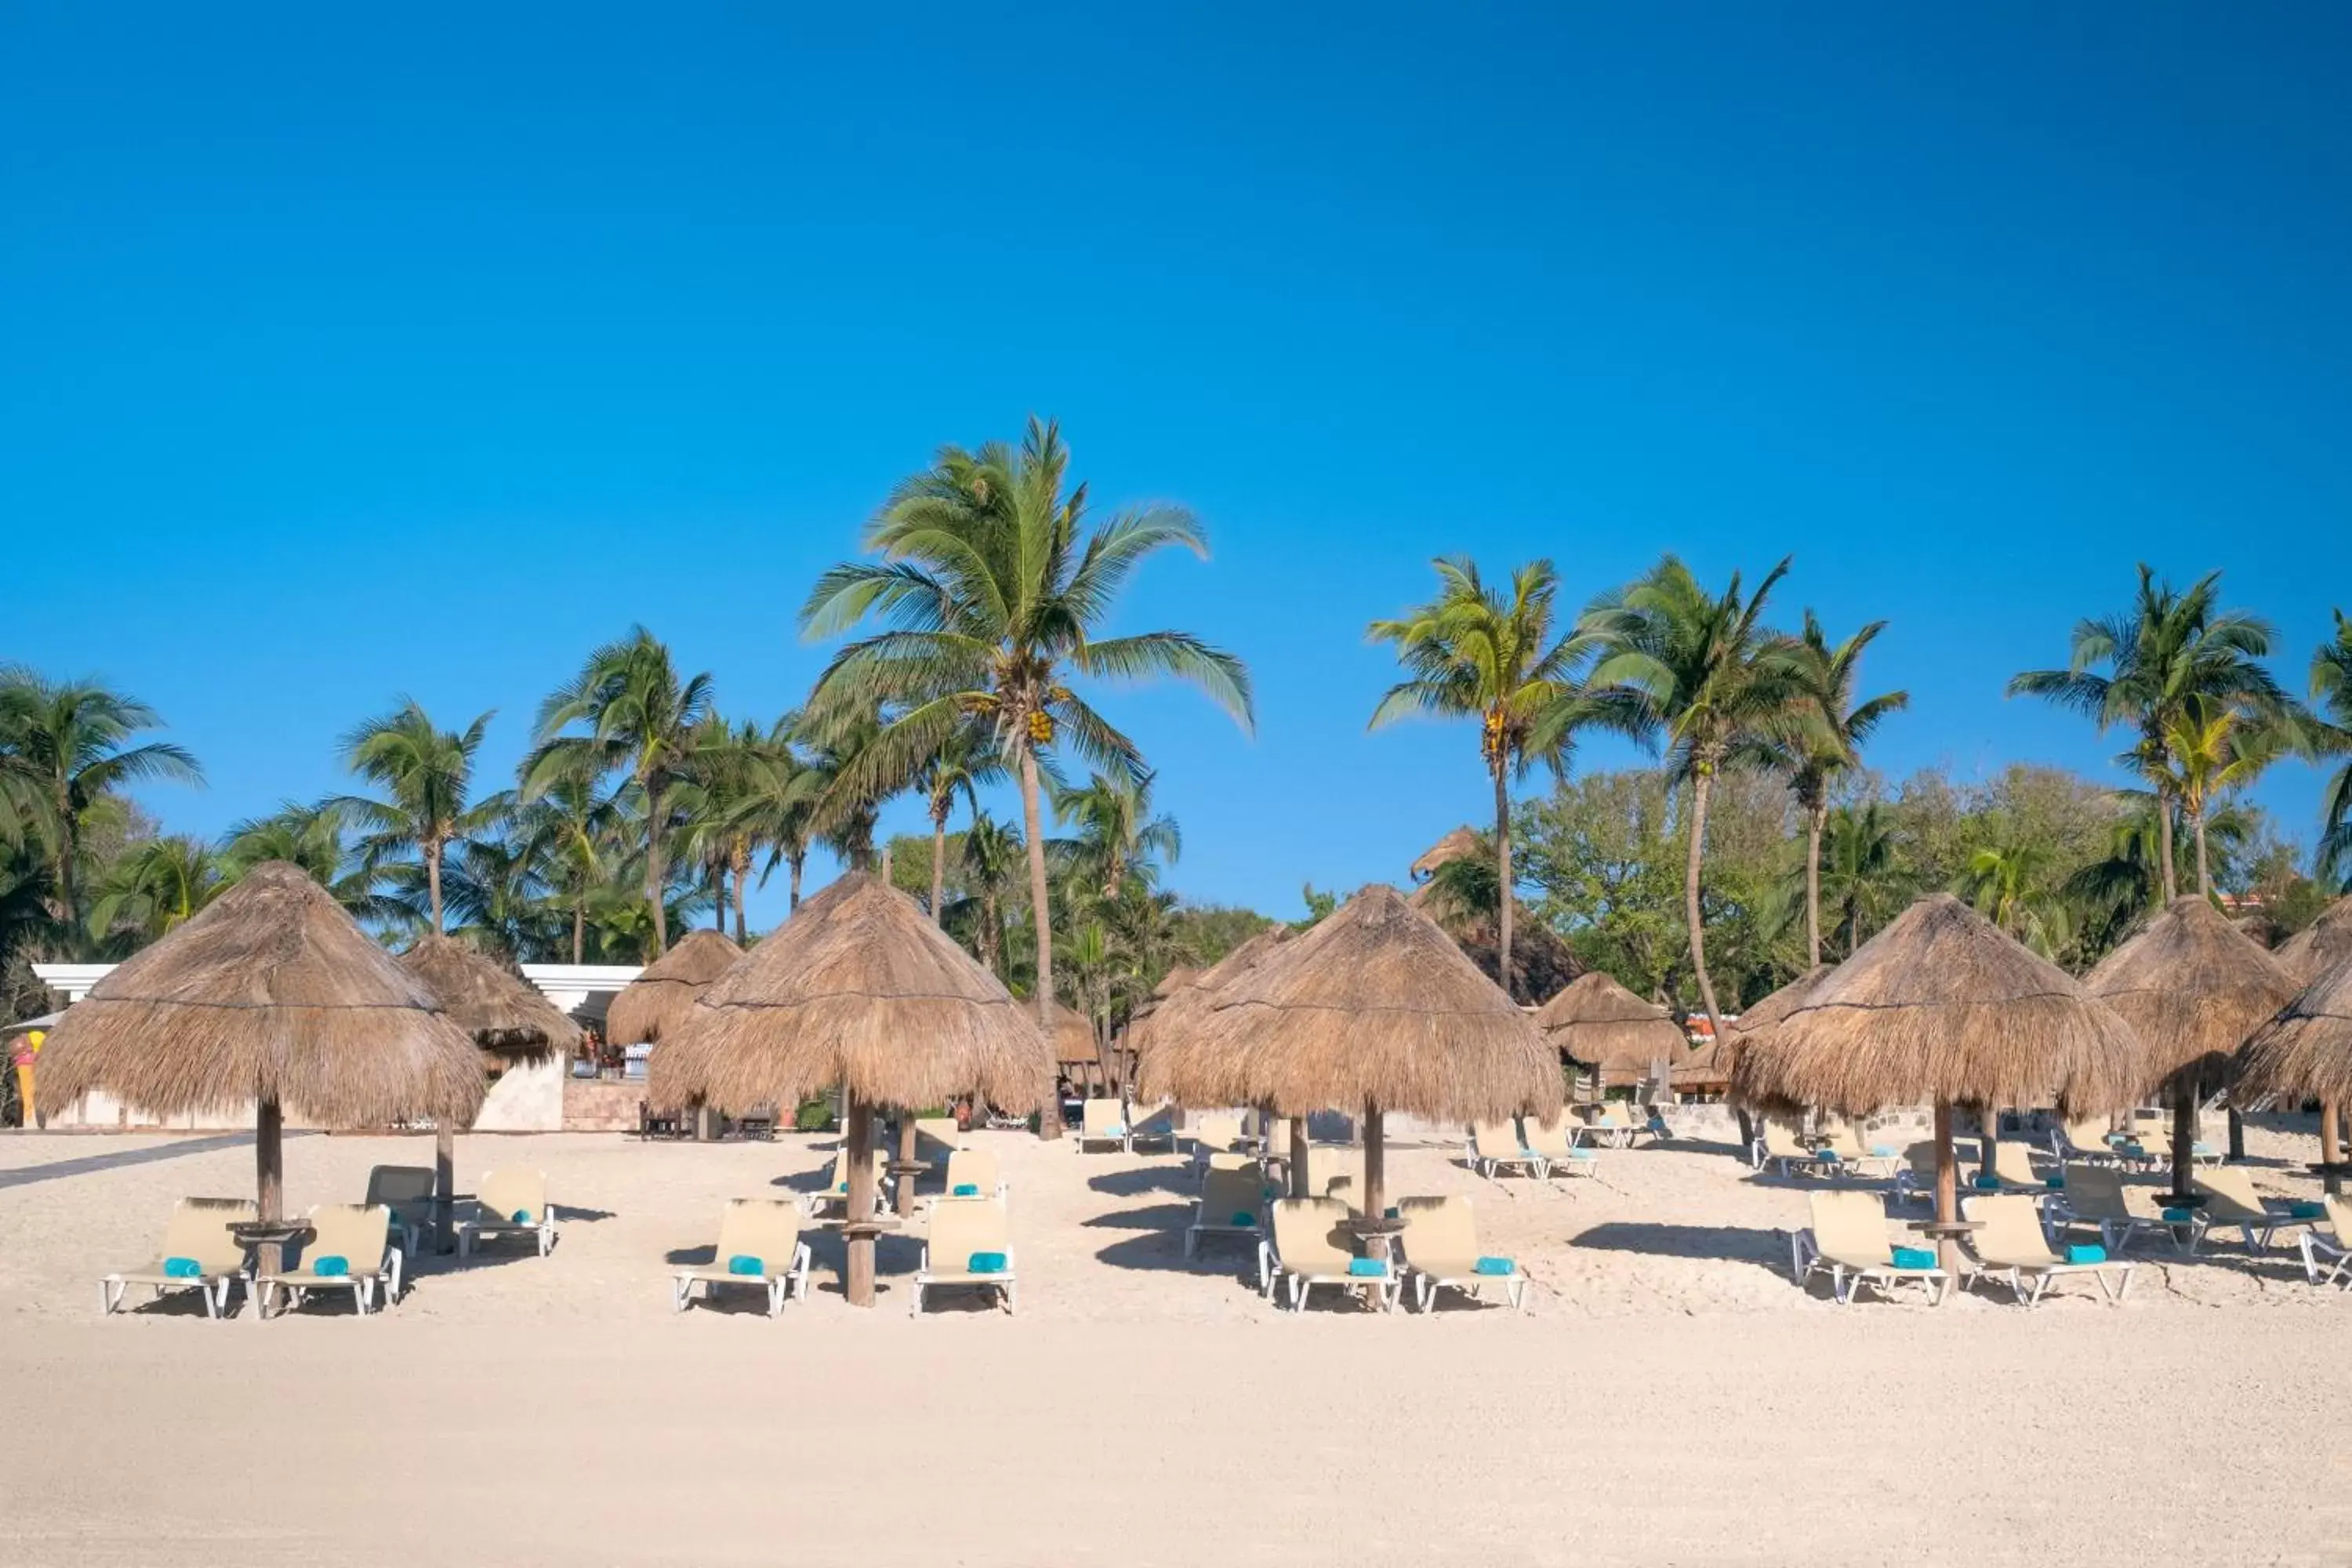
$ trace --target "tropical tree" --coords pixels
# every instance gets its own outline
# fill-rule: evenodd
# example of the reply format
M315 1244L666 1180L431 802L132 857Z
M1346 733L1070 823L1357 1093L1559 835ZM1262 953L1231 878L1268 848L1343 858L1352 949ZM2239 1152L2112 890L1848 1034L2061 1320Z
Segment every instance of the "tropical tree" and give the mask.
M681 679L667 647L639 625L625 637L594 649L577 676L546 699L538 714L536 745L520 770L522 801L534 801L562 780L584 772L597 779L616 772L625 774L642 798L643 891L652 927L651 952L656 957L667 950L667 838L673 828L671 793L688 765L703 722L712 708L712 679L706 671Z
M604 792L598 772L590 764L553 773L537 796L516 809L509 826L521 854L550 898L560 903L569 916L571 963L583 963L590 912L593 899L610 885L625 833L632 826L617 795Z
M2209 574L2182 593L2157 581L2150 568L2142 563L2135 603L2124 614L2080 622L2073 631L2067 668L2022 672L2010 681L2009 694L2040 696L2093 719L2102 732L2121 723L2136 732L2129 765L2155 786L2160 801L2168 807L2179 800L2170 733L2196 702L2218 705L2252 717L2277 721L2288 717L2291 702L2259 660L2268 655L2274 636L2268 623L2245 613L2218 608L2220 573ZM2178 894L2169 809L2158 812L2163 898L2168 902Z
M104 942L111 937L134 947L158 939L201 910L229 885L218 854L201 839L184 834L146 839L131 846L107 870L86 921L91 936Z
M1160 865L1172 865L1181 855L1181 830L1174 816L1154 813L1151 792L1154 774L1147 772L1139 776L1094 773L1084 786L1054 789L1051 799L1057 821L1076 827L1075 836L1049 843L1049 854L1058 862L1066 879L1090 899L1117 902L1130 878L1153 886Z
M2009 844L1980 848L1971 857L1959 890L1988 919L2045 958L2056 960L2071 934L2064 907L2049 885L2052 868L2048 852L2037 846Z
M28 827L46 849L47 880L59 924L71 928L82 922L79 879L85 868L84 837L94 814L128 784L158 780L202 784L202 770L187 750L171 742L128 742L163 722L152 708L90 679L52 681L24 665L0 665L0 831L20 839Z
M1708 805L1717 774L1788 721L1790 709L1801 691L1789 637L1766 628L1762 617L1771 591L1790 569L1784 557L1748 595L1736 572L1722 595L1706 593L1683 562L1669 553L1642 579L1597 603L1587 618L1587 627L1604 647L1589 679L1593 688L1630 699L1648 732L1664 743L1667 772L1684 795L1686 842L1684 886L1685 918L1694 975L1711 1029L1717 1027L1718 1006L1706 956L1702 889Z
M2317 710L2313 723L2314 749L2318 754L2352 758L2352 624L2339 608L2334 615L2334 637L2314 652L2309 669L2309 695ZM2316 854L2316 873L2322 880L2335 880L2339 892L2352 892L2352 761L2346 761L2326 784L2323 804L2322 830Z
M1433 562L1440 584L1438 595L1396 618L1371 622L1367 633L1372 640L1391 645L1408 677L1384 693L1369 723L1374 729L1411 715L1475 718L1480 723L1480 750L1494 792L1498 973L1507 988L1511 982L1514 912L1509 784L1539 759L1560 767L1576 729L1606 716L1578 683L1579 668L1595 645L1579 630L1554 631L1559 577L1549 560L1538 560L1513 570L1507 588L1489 587L1467 557L1444 557Z
M1858 805L1835 808L1824 819L1819 859L1808 858L1808 900L1823 901L1835 916L1833 930L1841 956L1850 956L1874 931L1893 919L1909 902L1914 884L1900 855L1898 832L1891 814L1881 800L1870 800ZM1813 965L1821 962L1817 952L1811 956Z
M470 800L475 763L491 713L479 714L461 731L442 731L417 702L405 699L400 708L359 725L342 742L343 761L350 771L377 786L387 798L344 795L331 802L360 831L360 858L373 874L411 858L423 868L427 921L434 933L445 931L444 864L448 851L493 828L511 807L511 798L502 791L478 802Z
M1811 608L1806 609L1801 637L1789 650L1794 704L1785 722L1764 727L1757 736L1758 759L1786 779L1807 826L1804 900L1809 970L1822 963L1822 857L1832 793L1839 779L1860 767L1860 752L1886 716L1907 706L1907 691L1897 690L1858 701L1855 694L1861 655L1885 628L1885 621L1874 621L1832 647Z
M872 616L891 628L845 646L826 670L819 689L852 691L891 705L893 715L876 739L875 775L908 774L957 725L978 718L1015 768L1024 806L1038 969L1035 1000L1043 1022L1053 1002L1051 918L1041 806L1041 756L1064 742L1092 767L1139 776L1145 767L1136 745L1070 688L1072 677L1130 679L1162 674L1194 683L1249 729L1252 708L1247 673L1241 661L1189 633L1169 629L1108 637L1100 632L1119 591L1141 560L1169 546L1206 553L1202 529L1185 510L1151 504L1095 523L1087 515L1086 485L1068 485L1068 454L1055 426L1032 419L1021 447L943 447L931 467L900 483L866 531L863 543L881 560L840 563L821 575L801 615L810 636L840 633ZM1040 1133L1059 1135L1058 1108L1048 1103Z
M960 879L966 891L961 906L946 911L956 923L971 922L974 955L993 973L1004 978L1008 973L1004 943L1007 913L1021 900L1021 879L1026 850L1018 832L976 808L971 823L962 836L959 855Z
M402 914L394 900L377 891L374 876L354 857L345 837L349 826L343 806L331 797L316 803L281 802L278 810L268 816L242 819L226 829L220 853L224 875L233 883L262 861L281 860L294 865L327 890L354 919L380 923L399 920Z
M2281 754L2290 742L2284 728L2227 704L2194 697L2165 718L2160 755L2152 767L2137 747L2122 760L2141 764L2159 797L2178 802L2193 840L2199 896L2210 898L2213 887L2208 844L2208 815L2218 797L2246 785Z
M957 800L961 797L975 824L981 816L977 792L982 786L1002 781L1006 772L992 732L971 722L951 729L940 745L924 760L913 783L924 798L932 830L930 884L929 908L935 923L943 923L948 850L948 824Z
M795 710L776 720L754 744L738 740L745 753L746 767L736 809L736 826L749 855L769 852L761 872L761 886L780 863L790 865L790 909L797 910L805 860L811 847L816 806L829 778L804 754L800 737L804 728L803 715ZM749 865L748 859L736 872L739 889ZM739 942L743 937L739 910Z

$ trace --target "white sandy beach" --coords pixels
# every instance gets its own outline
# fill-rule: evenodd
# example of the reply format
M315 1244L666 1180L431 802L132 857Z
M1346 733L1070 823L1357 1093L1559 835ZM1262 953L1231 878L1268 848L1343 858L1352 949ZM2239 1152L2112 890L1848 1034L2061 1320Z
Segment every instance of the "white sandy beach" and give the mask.
M2121 1309L2073 1294L2025 1313L1994 1288L1946 1307L1835 1307L1787 1279L1787 1231L1804 1223L1802 1184L1755 1176L1717 1145L1612 1152L1597 1182L1490 1184L1434 1145L1391 1152L1391 1191L1471 1194L1487 1249L1515 1254L1537 1282L1528 1310L1279 1314L1255 1292L1242 1246L1219 1246L1187 1271L1177 1236L1191 1192L1181 1158L1100 1154L989 1133L1012 1184L1023 1305L1017 1318L952 1298L912 1322L892 1277L913 1266L912 1240L885 1241L881 1310L846 1308L821 1248L815 1294L774 1322L751 1310L669 1312L667 1267L709 1246L723 1199L814 1184L834 1141L649 1146L610 1134L460 1138L459 1185L500 1164L544 1168L563 1228L551 1258L513 1251L428 1271L394 1310L362 1323L342 1310L214 1324L173 1309L99 1320L96 1276L149 1257L173 1198L251 1191L249 1143L38 1134L0 1137L0 1371L12 1495L0 1520L0 1563L147 1563L163 1551L242 1562L1087 1563L1458 1561L1752 1563L2105 1561L2134 1550L2212 1562L2346 1562L2352 1552L2343 1442L2352 1432L2351 1295L2311 1291L2288 1249L2180 1260L2158 1247ZM306 1135L287 1144L289 1205L358 1197L373 1163L430 1163L429 1140ZM2251 1131L2259 1185L2311 1196L2314 1141L2290 1122ZM42 1168L129 1154L134 1161L61 1175Z

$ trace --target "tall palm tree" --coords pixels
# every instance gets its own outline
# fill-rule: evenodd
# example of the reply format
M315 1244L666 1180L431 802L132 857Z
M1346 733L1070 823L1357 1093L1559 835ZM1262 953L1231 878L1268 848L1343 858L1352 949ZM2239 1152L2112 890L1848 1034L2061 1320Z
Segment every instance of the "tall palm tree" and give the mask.
M2309 669L2309 695L2317 711L2312 728L2316 754L2352 758L2352 623L2339 608L2334 614L2334 637L2314 652ZM2327 783L2323 805L2322 833L2316 854L2316 873L2322 880L2336 879L2340 892L2352 892L2352 761L2347 761Z
M2046 884L2053 868L2051 852L2038 845L2003 844L1975 850L1962 874L1960 891L1987 918L2042 956L2054 961L2069 938L2070 927L2063 904Z
M762 886L780 862L790 864L790 910L798 909L804 864L812 841L816 806L828 777L804 752L801 738L806 724L802 712L794 710L776 720L753 745L739 741L747 752L747 766L737 807L737 823L748 857L736 871L739 889L749 868L749 857L765 849L769 855L761 873ZM739 918L739 942L743 936Z
M219 858L209 845L191 836L176 835L143 840L131 847L110 867L86 921L90 933L96 939L124 938L135 945L156 940L200 911L228 886Z
M977 791L982 786L1003 781L1006 772L993 733L970 722L952 729L941 745L925 760L914 783L924 797L932 829L932 847L929 909L935 923L943 923L947 852L947 826L959 796L976 823L980 814Z
M2151 767L2140 748L2126 754L2126 763L2139 763L2159 795L2178 802L2192 837L2199 896L2210 899L2213 889L2208 843L2209 813L2218 798L2249 784L2282 754L2290 742L2285 729L2226 704L2203 698L2191 698L2164 720L2160 756Z
M1554 623L1560 578L1549 560L1538 560L1513 570L1507 588L1490 587L1467 557L1443 557L1433 563L1440 582L1437 596L1395 618L1373 621L1367 629L1371 640L1391 645L1408 677L1384 693L1369 723L1374 729L1412 715L1476 718L1480 725L1480 749L1494 796L1498 973L1507 990L1511 985L1514 910L1508 788L1538 759L1560 765L1577 728L1603 717L1579 685L1578 670L1595 643L1576 627L1556 636Z
M342 741L343 762L351 772L378 786L388 799L342 795L332 802L362 832L359 854L372 871L413 856L424 869L429 927L436 934L445 931L444 864L447 852L493 827L511 807L511 799L502 791L478 802L470 800L475 763L491 713L479 714L461 731L442 731L417 702L405 699L400 708L362 723Z
M1843 643L1832 647L1813 612L1808 607L1801 637L1790 650L1795 703L1786 723L1768 727L1758 738L1759 761L1785 777L1806 822L1805 899L1809 970L1822 963L1821 871L1823 837L1832 790L1839 777L1860 767L1860 752L1887 715L1907 707L1907 691L1897 690L1858 701L1855 693L1862 654L1887 625L1884 620L1869 623Z
M539 795L518 808L510 824L521 853L542 882L569 912L571 963L583 963L590 910L596 894L610 884L625 816L615 795L600 792L600 778L593 768L582 767L551 775Z
M1152 882L1157 866L1176 863L1181 853L1181 830L1174 816L1152 813L1151 773L1138 777L1094 773L1085 785L1054 790L1052 802L1057 821L1078 828L1074 837L1054 841L1048 847L1068 876L1091 898L1116 903L1130 877Z
M0 665L0 819L31 827L47 849L48 878L59 923L71 929L82 921L78 878L84 857L83 832L100 804L128 784L158 780L202 784L203 773L192 754L168 741L130 745L131 738L162 723L155 710L133 698L89 679L53 681L23 665Z
M1894 918L1909 902L1915 883L1901 859L1895 825L1882 802L1872 800L1858 806L1839 807L1825 818L1821 861L1808 869L1809 892L1826 887L1828 905L1836 911L1835 929L1842 956L1850 956L1874 931Z
M1709 800L1717 774L1782 724L1801 690L1790 638L1768 628L1762 620L1769 595L1791 565L1785 557L1747 595L1736 572L1722 595L1709 595L1679 559L1669 553L1642 579L1596 603L1585 625L1604 645L1589 683L1632 700L1650 733L1664 742L1668 774L1684 791L1685 824L1685 913L1694 973L1711 1030L1717 1028L1718 1006L1706 957L1702 907L1702 877Z
M625 773L643 798L644 895L651 920L653 956L667 952L668 869L666 841L672 829L671 794L693 753L699 726L712 709L712 679L707 671L681 679L667 647L639 625L627 636L593 650L578 676L544 700L537 719L537 744L521 769L521 798L533 801L559 780L586 767L596 777L615 771ZM577 724L584 733L562 733Z
M2290 718L2291 702L2259 660L2269 654L2274 635L2267 622L2248 614L2218 608L2220 573L2209 574L2182 593L2157 581L2147 564L2141 563L2136 601L2125 614L2078 623L2072 635L2067 668L2022 672L2010 681L2009 694L2040 696L2093 719L2102 732L2119 723L2136 731L2131 766L2154 784L2165 807L2179 800L2169 776L2172 756L2167 733L2196 701L2212 702L2271 721ZM2158 812L2164 901L2178 896L2170 810Z
M1005 978L1004 931L1006 914L1019 899L1021 871L1024 859L1024 847L1018 832L998 822L984 811L976 810L960 847L960 879L968 891L965 900L973 926L975 956L993 973Z
M877 740L882 771L911 772L904 760L929 755L955 725L975 717L987 723L1016 767L1024 812L1038 969L1035 1002L1043 1024L1053 1004L1051 920L1040 798L1041 755L1063 741L1091 766L1137 775L1144 767L1137 747L1069 687L1074 675L1122 680L1165 674L1197 685L1248 730L1253 712L1247 672L1240 660L1191 634L1169 629L1108 638L1098 634L1120 589L1141 560L1169 546L1206 553L1202 530L1187 510L1160 504L1120 513L1097 525L1087 516L1086 485L1068 486L1068 454L1055 426L1032 419L1021 447L943 447L930 468L902 481L867 528L863 542L882 560L838 564L819 578L802 613L804 628L814 637L845 630L872 616L891 627L843 647L819 686L859 691L892 704L895 715ZM1058 1107L1048 1100L1040 1134L1059 1135Z
M221 856L225 875L234 881L262 862L279 859L296 865L336 900L354 919L381 923L402 918L395 900L377 891L374 875L352 852L345 837L349 825L343 806L332 797L316 803L281 802L278 811L267 816L243 819L231 825L224 836Z

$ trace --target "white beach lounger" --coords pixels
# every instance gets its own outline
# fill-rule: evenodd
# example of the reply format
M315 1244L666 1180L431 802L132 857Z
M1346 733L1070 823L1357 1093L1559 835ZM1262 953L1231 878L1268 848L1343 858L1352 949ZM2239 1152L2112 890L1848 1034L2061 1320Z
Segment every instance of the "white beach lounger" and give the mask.
M2127 1205L2120 1168L2116 1165L2071 1163L2064 1168L2064 1186L2054 1197L2045 1212L2063 1225L2089 1225L2097 1227L2102 1244L2112 1253L2122 1253L2141 1232L2170 1234L2161 1219L2134 1214Z
M966 1148L951 1152L947 1162L944 1191L929 1201L935 1204L944 1199L985 1197L1004 1205L1009 1196L1009 1184L1002 1178L996 1154L987 1150Z
M1084 1101L1077 1142L1081 1153L1093 1144L1114 1144L1125 1152L1132 1153L1132 1138L1128 1125L1125 1107L1119 1100L1096 1098Z
M2327 1219L2325 1205L2289 1205L2286 1200L2266 1200L2253 1187L2250 1173L2242 1167L2226 1166L2192 1174L2192 1189L2203 1194L2206 1201L2191 1211L2189 1220L2170 1222L2174 1241L2192 1255L2212 1229L2238 1229L2247 1251L2265 1250L2281 1231L2308 1228Z
M1501 1287L1512 1309L1523 1309L1527 1278L1513 1258L1484 1255L1478 1242L1470 1198L1451 1196L1403 1197L1398 1208L1406 1226L1402 1239L1414 1284L1417 1308L1425 1314L1433 1310L1438 1289L1453 1288L1478 1300L1486 1286Z
M2297 1239L2306 1276L2315 1288L2336 1284L2352 1291L2352 1202L2331 1195L2321 1200L2326 1215L2325 1236L2318 1223L2307 1227Z
M1472 1168L1489 1179L1496 1179L1504 1170L1513 1170L1541 1179L1549 1176L1548 1162L1527 1143L1512 1123L1481 1122L1472 1127L1467 1152Z
M312 1292L349 1289L357 1313L366 1315L374 1306L376 1287L383 1285L387 1306L397 1300L400 1291L402 1254L390 1245L389 1210L381 1205L327 1205L314 1206L307 1214L316 1234L302 1250L299 1267L255 1278L251 1284L258 1317L267 1318L278 1295L286 1295L289 1306L299 1309Z
M1371 1290L1381 1310L1391 1310L1401 1292L1401 1276L1394 1266L1382 1259L1378 1273L1358 1271L1362 1266L1341 1226L1352 1214L1348 1205L1334 1198L1282 1199L1272 1205L1271 1237L1262 1242L1261 1276L1264 1291L1270 1300L1278 1286L1287 1283L1289 1302L1294 1311L1304 1311L1311 1289L1318 1284Z
M1806 1174L1843 1175L1845 1170L1843 1163L1834 1156L1824 1156L1801 1143L1794 1129L1780 1120L1767 1117L1762 1123L1761 1135L1765 1162L1777 1163L1781 1176Z
M390 1210L389 1221L407 1258L418 1258L422 1237L433 1225L436 1174L433 1167L381 1165L372 1168L363 1201L365 1205L382 1205Z
M2089 1274L2109 1302L2119 1303L2126 1297L2135 1267L2132 1262L2102 1257L2077 1261L2053 1251L2042 1228L2032 1196L2023 1194L1974 1195L1961 1202L1962 1215L1981 1227L1962 1240L1964 1249L1976 1264L1963 1286L1988 1276L2003 1279L2022 1306L2033 1307L2054 1283L2067 1278ZM2104 1246L2090 1250L2104 1254Z
M1891 1301L1899 1286L1918 1285L1931 1306L1940 1301L1950 1278L1940 1267L1899 1265L1894 1259L1883 1203L1874 1193L1847 1190L1814 1192L1809 1195L1812 1226L1792 1237L1792 1270L1801 1285L1814 1271L1831 1274L1833 1297L1840 1305L1850 1305L1862 1287L1873 1287Z
M1223 1237L1244 1237L1258 1242L1265 1237L1264 1214L1265 1182L1262 1165L1253 1162L1236 1170L1211 1170L1200 1197L1195 1201L1193 1219L1184 1235L1184 1253L1187 1259L1192 1258L1202 1239Z
M250 1200L184 1196L175 1203L155 1258L136 1268L109 1274L101 1279L101 1312L110 1314L121 1310L127 1289L135 1284L152 1287L156 1300L172 1291L193 1289L201 1293L207 1318L218 1318L226 1310L230 1287L244 1277L247 1250L228 1230L228 1225L257 1219L257 1205Z
M1006 1211L993 1202L961 1199L935 1204L930 1211L929 1235L923 1247L910 1292L910 1316L920 1316L928 1290L941 1288L970 1288L996 1290L1008 1314L1016 1309L1016 1275Z
M786 1199L739 1198L729 1201L724 1210L711 1265L678 1268L673 1277L673 1311L685 1312L699 1284L707 1300L720 1286L758 1288L765 1293L768 1316L776 1317L793 1294L805 1298L812 1248L801 1238L802 1213L798 1204Z
M1531 1116L1523 1120L1523 1146L1541 1159L1545 1176L1597 1176L1601 1157L1597 1151L1575 1143L1576 1127L1565 1119L1547 1128L1538 1118Z
M555 1244L556 1231L547 1198L544 1172L507 1171L486 1173L479 1184L471 1215L457 1225L457 1249L461 1260L481 1241L518 1235L530 1237L540 1256L545 1257Z

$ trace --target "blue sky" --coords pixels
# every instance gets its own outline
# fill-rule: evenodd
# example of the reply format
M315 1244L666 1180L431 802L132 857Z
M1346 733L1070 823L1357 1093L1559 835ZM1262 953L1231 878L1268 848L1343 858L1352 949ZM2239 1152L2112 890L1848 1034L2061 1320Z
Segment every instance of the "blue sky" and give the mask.
M1294 911L1300 889L1386 879L1486 798L1467 727L1362 728L1392 668L1361 629L1426 592L1433 553L1556 560L1579 600L1677 550L1711 580L1795 553L1786 612L1813 605L1834 632L1889 617L1870 679L1914 693L1873 757L1891 773L1940 761L1970 776L2021 758L2103 769L2116 743L2000 692L2016 668L2060 661L2072 621L2123 604L2142 557L2179 580L2222 568L2229 597L2278 622L2292 680L2352 584L2344 434L2352 406L2352 139L2342 98L2352 14L2326 5L1477 7L104 7L21 1L0 15L0 520L17 575L0 616L0 656L107 678L150 700L207 765L210 789L153 795L171 826L200 830L339 786L334 738L407 692L451 724L494 706L494 768L519 755L535 703L593 644L645 621L744 715L792 706L823 663L793 615L889 486L941 442L1013 435L1031 410L1059 416L1098 500L1177 498L1207 521L1215 559L1156 561L1119 608L1120 626L1185 626L1247 658L1260 689L1255 740L1183 689L1103 694L1154 760L1188 847L1174 882L1192 895ZM2317 776L2288 765L2262 792L2290 831L2310 831Z

